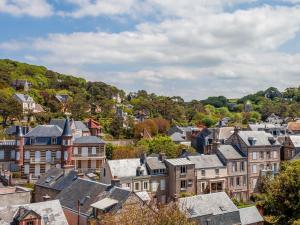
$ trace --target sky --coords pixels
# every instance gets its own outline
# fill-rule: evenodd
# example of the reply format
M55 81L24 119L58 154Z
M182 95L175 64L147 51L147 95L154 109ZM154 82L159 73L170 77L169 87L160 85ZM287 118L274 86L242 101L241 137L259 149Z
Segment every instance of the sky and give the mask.
M223 95L230 98L240 97L273 86L283 90L288 87L300 86L300 0L157 0L0 0L0 58L7 58L38 65L42 65L57 72L83 77L92 81L102 81L116 86L128 92L142 89L161 95L180 96L187 100Z

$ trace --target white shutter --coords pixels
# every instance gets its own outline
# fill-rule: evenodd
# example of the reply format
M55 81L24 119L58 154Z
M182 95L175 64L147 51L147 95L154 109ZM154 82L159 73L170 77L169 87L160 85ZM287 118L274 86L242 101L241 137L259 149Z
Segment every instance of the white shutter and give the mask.
M56 154L56 159L61 159L61 151L57 151Z
M30 151L25 151L25 159L28 160L30 159Z
M156 192L158 188L159 184L157 181L153 181L151 184L151 190L152 192Z
M15 159L15 150L11 150L11 159Z
M92 154L95 155L96 155L96 147L92 147Z
M78 147L74 147L74 149L73 154L76 155L78 154Z
M29 174L29 166L30 165L26 164L24 166L24 174Z

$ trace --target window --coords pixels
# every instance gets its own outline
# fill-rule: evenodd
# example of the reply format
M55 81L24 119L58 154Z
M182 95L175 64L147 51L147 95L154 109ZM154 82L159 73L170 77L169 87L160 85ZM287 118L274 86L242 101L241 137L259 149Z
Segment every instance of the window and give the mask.
M201 183L201 192L204 192L206 188L205 183Z
M156 192L158 188L159 184L157 181L153 181L151 184L151 190L152 192Z
M164 189L165 191L166 185L165 179L161 179L163 180L160 180L160 188L163 192Z
M106 174L106 168L103 168L103 175L105 178Z
M181 166L180 169L181 174L185 174L187 170L186 166Z
M270 151L267 151L266 154L266 158L269 159L270 159Z
M245 176L243 176L243 185L246 186L247 184L247 177Z
M15 159L15 150L11 150L11 159Z
M77 155L78 153L78 147L74 147L73 152L74 155Z
M56 145L57 143L57 138L56 137L52 137L51 141L53 145Z
M0 159L4 159L4 150L1 150L0 153Z
M232 186L233 188L234 184L234 178L232 176L230 179L230 186Z
M96 147L92 147L92 155L96 155Z
M254 152L252 154L252 159L255 160L257 159L257 154L258 153Z
M36 151L35 154L35 162L40 162L40 151Z
M252 182L252 188L255 188L257 183L257 179L253 179Z
M232 172L237 172L237 162L233 162L232 165Z
M260 159L264 159L264 152L262 150L260 153Z
M16 154L16 160L20 160L20 153L18 151Z
M140 183L139 182L135 182L134 185L134 189L135 191L139 191L140 189Z
M144 181L143 184L143 190L148 190L148 181Z
M244 171L245 167L244 166L244 162L240 162L240 171Z
M30 139L30 143L32 146L35 142L35 139L36 138L32 137Z
M84 147L80 150L82 150L81 155L84 157L88 157L88 148L86 147Z
M240 186L240 177L236 177L236 185L239 186Z
M29 166L30 165L26 164L24 166L24 174L29 174Z
M30 151L25 151L25 160L29 160L30 158Z
M25 225L34 225L34 221L29 221L25 223L27 224Z
M61 159L61 151L57 151L56 154L56 159Z
M46 162L51 162L51 152L49 149L46 153Z
M186 180L181 180L181 189L186 189L187 188L187 184Z
M205 176L205 170L201 170L201 176Z
M215 174L218 175L219 175L219 169L215 169Z
M64 160L67 160L68 158L68 152L66 150L64 153Z
M273 166L273 171L276 172L277 172L278 168L277 170L277 163L274 163Z
M257 173L257 167L254 163L254 165L252 165L252 173Z
M273 151L273 158L276 159L277 157L277 151Z

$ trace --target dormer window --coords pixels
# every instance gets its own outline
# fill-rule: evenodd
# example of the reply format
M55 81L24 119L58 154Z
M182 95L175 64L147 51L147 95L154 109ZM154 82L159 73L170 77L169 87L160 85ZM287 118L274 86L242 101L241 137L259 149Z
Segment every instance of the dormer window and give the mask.
M35 138L34 137L30 137L30 143L32 146L35 142Z
M253 146L256 144L256 138L252 137L249 137L248 140L250 145Z
M55 145L57 144L57 138L56 137L52 137L51 142L54 146Z

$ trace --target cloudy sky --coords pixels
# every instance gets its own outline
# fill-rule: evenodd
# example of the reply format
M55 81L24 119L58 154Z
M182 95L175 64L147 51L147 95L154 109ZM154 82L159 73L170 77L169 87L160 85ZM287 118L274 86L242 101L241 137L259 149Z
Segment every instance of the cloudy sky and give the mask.
M80 76L93 81L99 80L115 85L128 91L135 91L141 89L165 95L179 95L187 99L202 99L211 95L224 95L228 97L239 97L272 86L278 87L281 91L290 86L298 86L300 82L300 0L150 0L0 0L0 58L9 58L35 64L44 65L55 71Z

